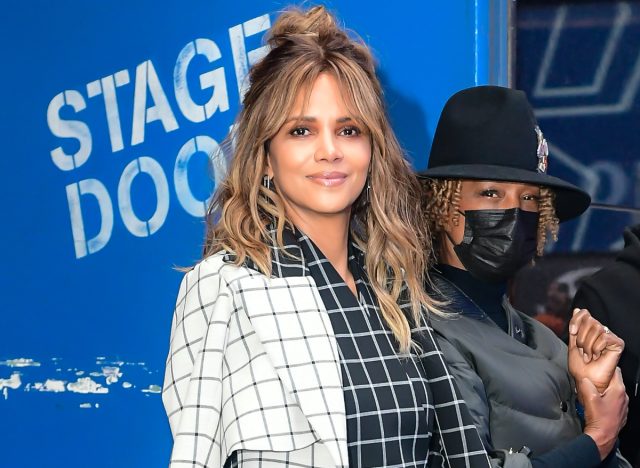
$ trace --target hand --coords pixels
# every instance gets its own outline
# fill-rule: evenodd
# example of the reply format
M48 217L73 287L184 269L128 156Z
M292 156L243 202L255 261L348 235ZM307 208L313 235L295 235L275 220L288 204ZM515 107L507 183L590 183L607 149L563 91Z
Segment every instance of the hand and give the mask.
M583 378L589 378L601 394L609 386L624 347L624 341L593 318L586 309L575 309L574 314L569 324L569 339L568 362L569 371L576 381L580 382Z
M626 393L620 369L616 368L613 379L607 389L601 394L588 378L583 378L577 385L579 398L583 402L585 411L585 427L583 432L591 437L597 445L602 461L609 454L614 447L619 432L626 423L629 399Z

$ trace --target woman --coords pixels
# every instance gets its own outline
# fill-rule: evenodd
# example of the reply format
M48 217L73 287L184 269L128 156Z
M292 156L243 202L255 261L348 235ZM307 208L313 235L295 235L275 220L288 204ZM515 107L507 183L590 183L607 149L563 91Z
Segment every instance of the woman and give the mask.
M418 196L419 184L403 157L383 109L381 89L370 53L364 45L349 38L321 6L304 12L292 11L279 16L269 35L270 53L250 71L250 84L237 125L234 153L227 176L212 205L204 258L182 281L175 311L163 396L174 438L171 466L242 467L295 466L417 466L488 467L490 461L422 316L435 305L422 289L426 260Z
M498 465L509 467L550 466L584 468L619 465L615 452L616 437L626 418L627 401L617 363L625 343L590 316L587 310L576 310L570 324L570 343L567 363L567 348L549 329L515 309L505 295L506 283L518 269L542 253L548 235L556 236L559 222L580 215L588 206L590 197L577 187L547 174L547 143L536 123L524 92L494 86L466 89L452 96L443 110L434 138L428 169L420 175L425 178L425 210L433 239L437 264L431 272L434 293L451 302L446 308L453 316L445 319L434 318L433 325L441 348L471 412L484 444ZM576 411L574 384L584 409L584 427Z

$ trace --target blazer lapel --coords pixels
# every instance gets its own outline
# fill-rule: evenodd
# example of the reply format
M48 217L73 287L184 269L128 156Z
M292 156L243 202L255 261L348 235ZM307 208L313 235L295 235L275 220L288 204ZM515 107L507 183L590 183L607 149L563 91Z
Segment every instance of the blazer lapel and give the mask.
M317 436L325 445L331 454L337 466L348 466L346 433L346 419L337 345L328 315L321 300L313 278L306 276L299 276L283 278L268 278L262 275L240 279L237 284L239 296L243 307L283 384L294 396Z

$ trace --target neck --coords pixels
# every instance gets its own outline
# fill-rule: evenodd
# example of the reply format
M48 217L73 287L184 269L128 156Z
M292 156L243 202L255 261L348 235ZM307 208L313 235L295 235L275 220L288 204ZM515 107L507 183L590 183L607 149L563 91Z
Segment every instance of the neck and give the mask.
M348 266L348 243L350 214L350 210L346 210L345 212L336 214L328 215L301 216L297 213L288 213L290 219L293 224L307 235L320 250L344 280L350 277Z

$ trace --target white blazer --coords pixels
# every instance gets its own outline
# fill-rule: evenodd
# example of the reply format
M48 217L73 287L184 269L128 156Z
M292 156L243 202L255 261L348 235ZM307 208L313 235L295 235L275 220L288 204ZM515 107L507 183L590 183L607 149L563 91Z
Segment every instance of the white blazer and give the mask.
M345 412L337 346L328 317L312 277L269 278L253 270L223 263L224 254L215 254L200 263L184 277L180 288L172 326L171 343L162 395L174 438L171 467L190 466L221 467L234 450L274 452L270 457L278 467L296 460L308 466L327 467L344 467L348 466Z

